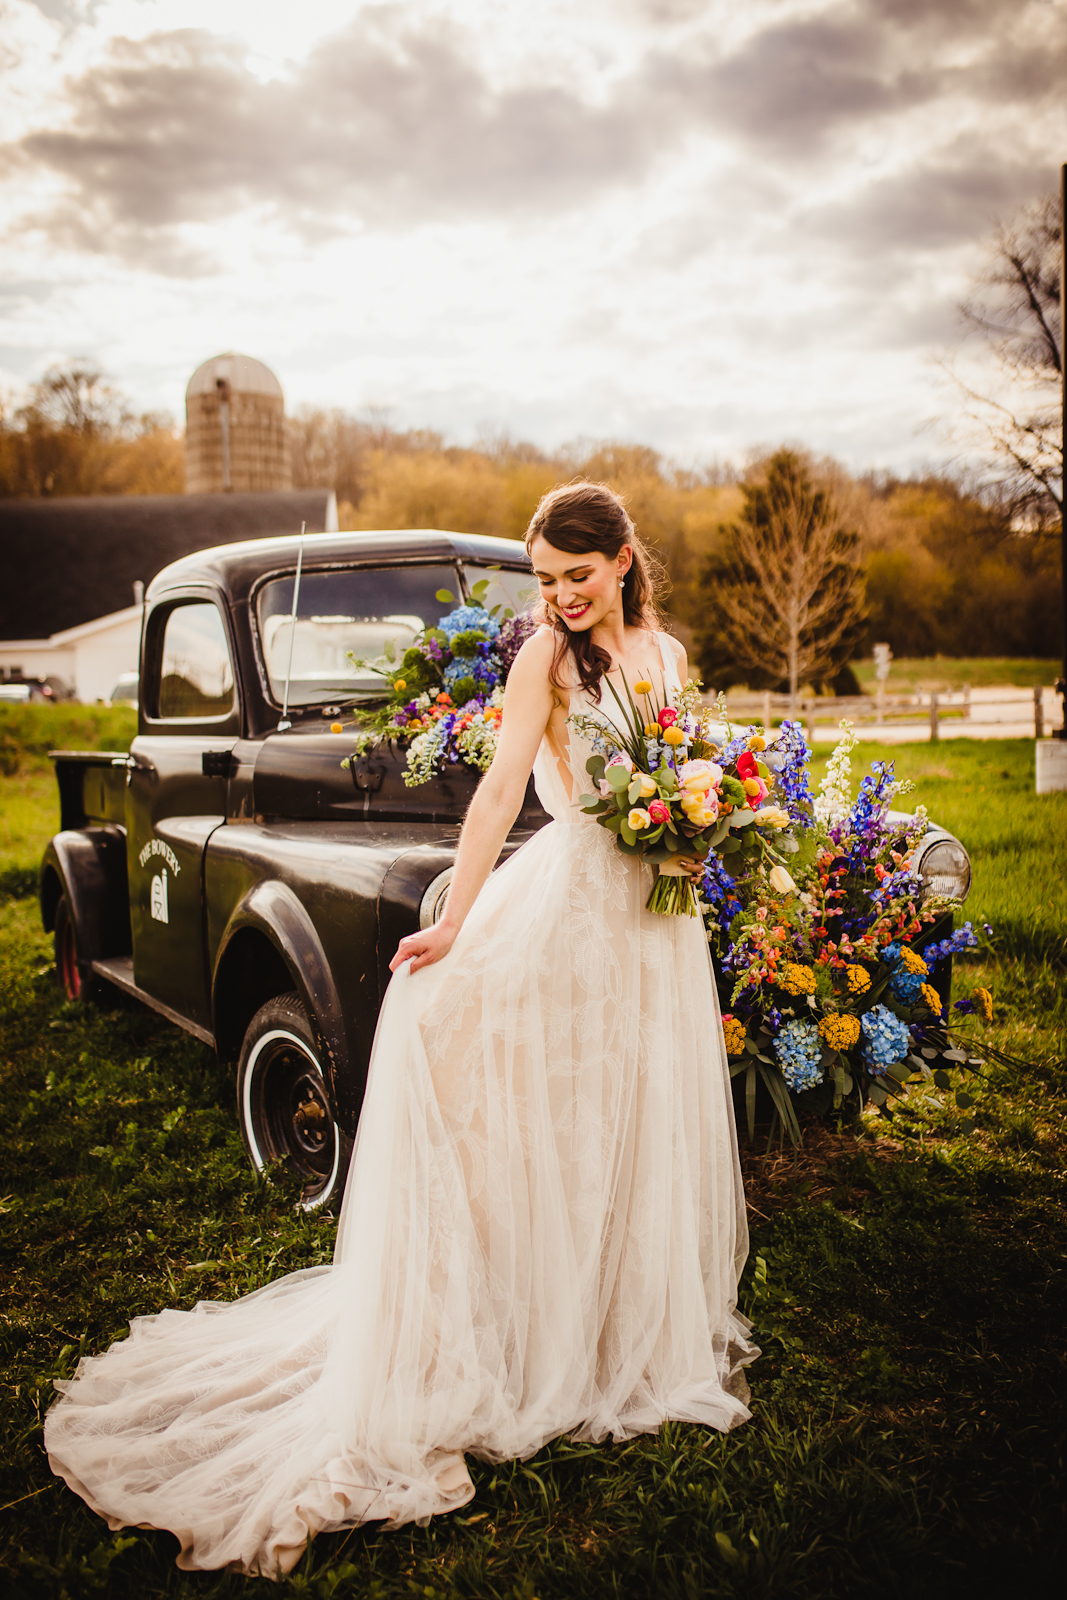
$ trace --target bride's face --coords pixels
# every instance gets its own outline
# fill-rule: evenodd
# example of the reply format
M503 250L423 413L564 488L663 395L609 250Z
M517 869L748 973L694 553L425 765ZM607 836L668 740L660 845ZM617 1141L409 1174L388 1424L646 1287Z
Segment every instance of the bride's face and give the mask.
M551 610L558 614L572 631L586 631L610 618L622 620L622 592L619 581L630 568L633 550L626 544L614 558L597 551L577 553L558 550L540 536L533 541L530 553L541 596Z

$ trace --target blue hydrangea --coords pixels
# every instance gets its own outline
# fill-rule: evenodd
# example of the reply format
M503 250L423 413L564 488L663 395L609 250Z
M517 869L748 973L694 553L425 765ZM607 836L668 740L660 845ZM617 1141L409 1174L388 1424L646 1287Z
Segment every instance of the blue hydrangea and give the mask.
M821 1062L822 1044L816 1025L807 1019L793 1019L780 1029L775 1038L773 1047L788 1088L796 1092L812 1088L823 1079L823 1070Z
M883 1005L878 1005L861 1015L860 1022L864 1038L863 1055L871 1073L876 1076L884 1075L890 1066L904 1059L911 1047L911 1038L908 1025L899 1019Z
M457 608L439 620L439 627L450 639L457 634L474 630L484 632L489 639L494 639L499 635L500 625L484 607L465 605Z
M455 684L465 677L473 678L481 693L488 693L498 683L500 676L500 664L494 655L490 654L485 656L458 658L454 659L445 670L443 676L446 689L451 691Z
M910 972L902 965L896 967L890 977L890 986L895 997L903 1003L911 1005L919 996L924 979L922 974Z

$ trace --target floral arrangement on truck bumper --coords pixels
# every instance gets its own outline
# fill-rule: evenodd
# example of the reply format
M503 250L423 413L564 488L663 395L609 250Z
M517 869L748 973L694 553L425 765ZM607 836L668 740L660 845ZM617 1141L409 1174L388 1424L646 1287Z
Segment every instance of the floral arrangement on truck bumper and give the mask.
M657 913L695 915L698 909L687 868L680 861L718 854L725 860L740 859L766 873L784 890L794 885L783 858L800 848L790 831L791 817L772 793L773 773L759 758L766 742L758 733L722 747L710 736L715 712L700 706L698 686L691 680L666 704L660 704L649 678L637 681L632 691L623 673L624 697L607 678L605 684L622 712L622 729L596 713L576 712L567 721L592 741L594 753L586 765L597 791L581 796L581 810L613 833L622 853L643 858L658 869L646 908Z
M532 618L483 606L489 579L472 587L470 603L460 603L440 618L437 628L425 628L397 660L394 647L387 643L380 658L371 662L352 656L352 665L380 677L389 700L379 710L362 714L363 728L355 737L354 756L390 740L408 748L404 781L410 788L425 783L451 763L464 764L480 772L487 771L495 751L502 713L504 683L518 650L538 626ZM454 601L458 598L445 589L436 594L439 601ZM341 763L347 770L351 757Z
M882 1107L917 1074L948 1087L946 1066L983 1065L951 1024L935 979L940 961L978 942L970 922L943 940L931 942L936 922L949 922L958 900L929 894L912 866L915 847L928 826L924 807L904 820L888 817L891 802L912 787L894 780L892 763L875 762L853 799L850 754L855 742L847 722L817 797L812 795L806 772L811 753L797 725L787 722L765 749L764 763L773 769L799 847L793 859L791 885L783 888L754 856L712 854L706 863L701 904L724 998L724 1032L733 1075L744 1074L749 1130L754 1131L757 1081L762 1080L770 1095L776 1123L798 1141L797 1102L817 1112L858 1112L868 1101ZM990 1017L992 1001L983 990L971 1007ZM964 1109L972 1100L960 1090L956 1102Z

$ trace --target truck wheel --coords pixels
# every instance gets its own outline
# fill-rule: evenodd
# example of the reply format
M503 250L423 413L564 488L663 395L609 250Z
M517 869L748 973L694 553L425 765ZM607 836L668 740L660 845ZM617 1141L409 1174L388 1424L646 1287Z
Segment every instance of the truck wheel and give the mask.
M90 966L79 958L74 921L65 892L57 903L54 925L54 949L57 980L69 1001L87 1003L93 999L98 989L98 982Z
M299 995L292 993L273 998L256 1013L245 1035L238 1064L237 1097L242 1136L252 1164L260 1173L281 1160L303 1183L299 1204L306 1212L331 1207L342 1197L350 1147L336 1122L319 1063L314 1037Z

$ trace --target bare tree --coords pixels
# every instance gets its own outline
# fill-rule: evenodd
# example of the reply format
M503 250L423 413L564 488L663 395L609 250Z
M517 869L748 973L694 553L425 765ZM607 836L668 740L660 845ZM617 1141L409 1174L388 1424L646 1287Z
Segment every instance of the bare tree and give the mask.
M746 501L739 520L729 529L725 560L706 574L703 664L718 657L766 682L786 681L794 711L800 683L825 681L843 662L864 628L864 592L856 557L857 535L847 528L828 489L813 486L805 462L797 452L782 449L770 457L758 478L742 486Z
M1046 535L1059 531L1063 490L1060 286L1062 211L1059 195L1050 195L1022 210L1008 225L998 225L989 247L989 261L960 312L967 327L981 338L994 356L999 378L995 394L981 392L953 371L953 377L971 401L971 416L984 432L990 456L989 486L999 492L1018 530Z

